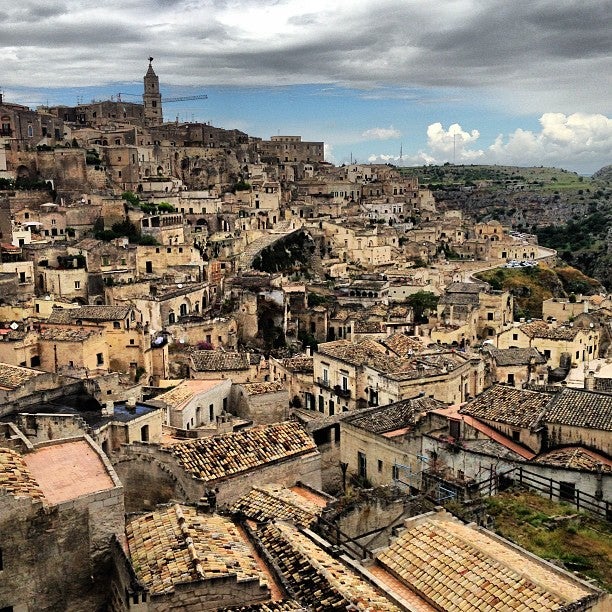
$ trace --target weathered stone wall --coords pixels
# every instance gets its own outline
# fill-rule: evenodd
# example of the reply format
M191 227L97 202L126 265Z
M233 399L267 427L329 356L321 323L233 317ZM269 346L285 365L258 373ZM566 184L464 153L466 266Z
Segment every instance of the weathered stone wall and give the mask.
M247 395L241 385L234 385L232 392L231 412L240 417L254 422L258 424L265 424L276 423L287 419L289 407L289 395L287 390L283 390L275 393L268 393L257 395Z
M322 489L321 474L321 458L318 451L287 460L268 464L251 471L245 472L224 480L213 481L208 483L193 477L182 469L170 452L161 450L157 445L152 445L134 443L122 447L119 453L112 458L113 465L123 484L125 493L126 511L150 510L157 504L173 500L189 502L197 502L208 488L218 487L217 500L218 505L230 505L250 491L251 487L267 483L277 483L290 487L300 481L318 490Z
M122 534L124 527L124 509L121 489L117 488L51 507L45 507L26 498L17 499L7 494L0 495L0 540L3 558L2 580L0 580L0 609L11 605L16 610L43 610L62 612L89 612L100 609L106 601L110 566L110 541L113 534Z

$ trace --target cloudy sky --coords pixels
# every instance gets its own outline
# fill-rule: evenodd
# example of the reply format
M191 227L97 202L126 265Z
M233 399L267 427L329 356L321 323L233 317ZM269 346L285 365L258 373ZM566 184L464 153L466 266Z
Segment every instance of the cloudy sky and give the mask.
M166 97L207 93L208 100L164 105L165 120L199 120L266 138L276 134L298 134L309 140L324 140L329 162L386 161L408 165L427 163L508 163L526 165L555 165L588 174L612 161L611 60L612 4L610 0L367 0L21 0L0 2L0 85L7 100L32 106L103 99L122 91L126 100L138 100L126 94L140 94L149 54L155 57L154 66Z

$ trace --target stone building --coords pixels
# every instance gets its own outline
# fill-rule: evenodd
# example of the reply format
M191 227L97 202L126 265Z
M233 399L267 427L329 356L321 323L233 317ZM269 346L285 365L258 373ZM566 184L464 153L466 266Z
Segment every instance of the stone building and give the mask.
M228 519L214 514L199 514L194 507L175 504L167 507L162 507L151 513L131 518L126 525L126 548L115 552L116 564L112 592L111 612L149 612L179 609L186 611L217 610L223 607L251 606L270 599L269 576L245 534Z
M321 467L320 456L312 439L297 422L284 422L251 428L206 438L192 439L168 446L136 443L122 446L119 454L113 456L113 463L125 487L126 508L130 511L154 508L156 504L175 499L195 504L208 491L215 489L218 505L231 504L250 490L253 485L275 482L290 487L300 481L317 489L321 489Z
M0 609L26 612L30 610L87 611L99 609L106 604L108 579L111 568L111 537L122 535L124 526L124 510L122 486L109 461L89 437L84 436L33 445L13 427L0 446L0 565L2 576L0 583Z
M285 420L288 416L290 397L285 384L279 381L273 382L257 382L238 384L233 385L231 410L233 414L243 419L251 421L257 424L268 423L273 423Z

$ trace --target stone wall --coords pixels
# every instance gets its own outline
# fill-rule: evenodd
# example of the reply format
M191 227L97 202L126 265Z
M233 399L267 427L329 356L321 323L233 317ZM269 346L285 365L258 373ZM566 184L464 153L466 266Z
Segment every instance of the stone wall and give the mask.
M277 483L290 487L300 481L318 490L322 489L321 474L321 457L318 451L281 461L270 463L253 470L220 480L207 482L194 477L183 470L170 453L153 444L134 443L122 447L119 453L112 458L113 465L124 486L126 511L130 512L153 509L155 505L173 500L195 503L203 496L207 489L218 487L217 500L218 505L230 505L249 492L252 486L270 483Z

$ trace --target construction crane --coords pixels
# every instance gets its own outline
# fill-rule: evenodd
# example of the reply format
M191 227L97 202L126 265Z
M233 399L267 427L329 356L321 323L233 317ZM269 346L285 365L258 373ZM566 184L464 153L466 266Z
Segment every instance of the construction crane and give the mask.
M165 98L162 97L162 103L166 104L167 103L179 102L197 100L204 100L209 97L205 94L199 94L201 95L185 96L183 97ZM122 92L118 92L116 95L117 102L121 102L121 96L142 97L142 94L134 94Z

